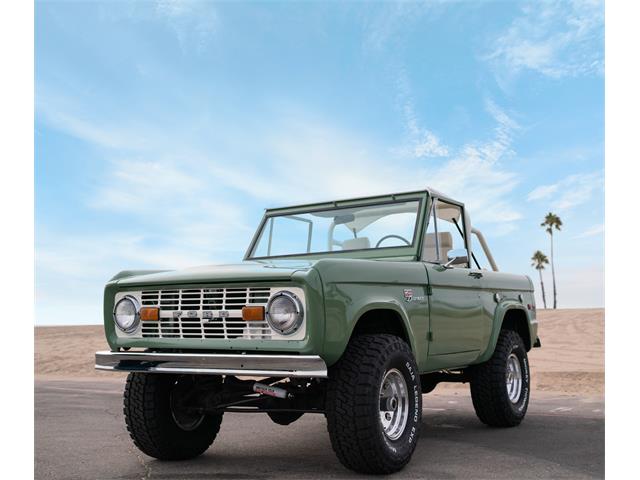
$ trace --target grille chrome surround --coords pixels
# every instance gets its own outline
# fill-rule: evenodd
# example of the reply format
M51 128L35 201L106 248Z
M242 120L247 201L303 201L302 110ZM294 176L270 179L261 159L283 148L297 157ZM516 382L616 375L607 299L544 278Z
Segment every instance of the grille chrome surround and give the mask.
M159 321L151 320L141 321L139 330L125 338L205 339L224 339L289 340L300 339L304 337L305 324L294 335L281 335L270 327L266 320L260 321L243 321L241 308L246 305L266 307L270 297L279 291L288 290L299 296L304 306L304 292L301 288L267 287L227 287L214 286L203 288L162 289L133 292L122 292L115 297L117 302L119 295L131 295L138 298L142 307L160 307Z

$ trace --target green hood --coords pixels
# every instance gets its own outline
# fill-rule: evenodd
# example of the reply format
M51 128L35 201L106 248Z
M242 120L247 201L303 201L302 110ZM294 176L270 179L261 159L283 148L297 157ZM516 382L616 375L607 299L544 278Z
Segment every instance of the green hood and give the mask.
M134 286L161 285L197 284L227 282L247 282L279 280L289 280L294 272L311 268L315 262L300 260L278 260L276 261L248 261L236 264L203 266L171 271L157 271L159 270L121 272L113 278L120 285Z

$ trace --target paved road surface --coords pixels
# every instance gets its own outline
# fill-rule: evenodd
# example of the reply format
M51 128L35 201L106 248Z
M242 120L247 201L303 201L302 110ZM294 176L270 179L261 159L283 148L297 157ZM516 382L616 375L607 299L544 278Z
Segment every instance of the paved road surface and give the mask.
M263 414L226 414L218 437L211 448L200 458L184 462L161 462L145 456L135 449L125 429L121 405L122 384L117 382L38 380L35 387L36 479L229 479L238 480L256 478L353 478L357 476L342 468L332 452L323 416L308 414L287 428L274 424ZM489 429L477 421L467 392L446 392L424 396L423 428L420 441L410 464L394 478L467 479L604 478L604 404L598 400L566 396L543 396L532 399L527 418L520 427L512 429Z

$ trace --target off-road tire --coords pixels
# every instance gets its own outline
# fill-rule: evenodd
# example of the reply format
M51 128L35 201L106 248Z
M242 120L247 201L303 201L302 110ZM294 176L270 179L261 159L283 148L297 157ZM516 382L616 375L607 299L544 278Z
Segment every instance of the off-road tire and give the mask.
M127 378L124 394L124 413L127 429L135 445L145 454L161 460L184 460L194 458L206 451L212 443L219 431L222 419L222 414L206 414L196 427L186 431L178 425L171 410L170 399L170 393L179 376L170 374L130 373Z
M479 419L487 425L494 427L513 427L519 425L524 418L528 407L530 391L530 377L529 364L526 350L523 340L517 332L510 330L501 330L493 356L486 362L472 368L470 387L472 399L475 411ZM522 387L517 402L513 403L509 398L506 385L507 361L512 352L518 359L522 376Z
M330 369L327 388L326 407L327 426L333 450L342 464L349 469L362 473L387 474L399 471L409 462L418 441L421 423L422 401L420 379L416 363L410 348L401 338L391 335L361 335L352 339L341 359ZM392 369L398 370L406 382L408 403L408 416L406 425L400 437L393 441L385 435L380 417L380 389L385 374Z

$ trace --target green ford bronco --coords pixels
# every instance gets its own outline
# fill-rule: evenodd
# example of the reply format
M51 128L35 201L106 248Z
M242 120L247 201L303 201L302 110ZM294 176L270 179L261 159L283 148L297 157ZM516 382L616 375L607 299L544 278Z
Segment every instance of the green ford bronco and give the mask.
M363 473L392 473L408 464L421 433L422 395L433 390L439 382L468 382L476 414L484 424L496 427L518 426L526 414L531 390L527 351L539 345L532 281L528 277L499 272L482 234L472 226L464 204L430 189L421 191L267 210L242 263L171 271L122 271L106 284L104 300L104 325L110 351L96 352L96 369L129 372L124 393L124 416L133 442L145 454L163 460L189 459L205 453L218 434L224 413L264 412L278 425L288 425L307 413L325 414L332 447L343 466Z

